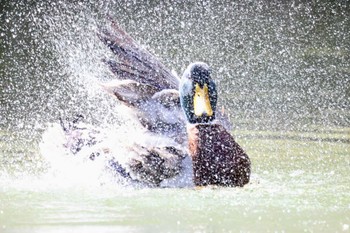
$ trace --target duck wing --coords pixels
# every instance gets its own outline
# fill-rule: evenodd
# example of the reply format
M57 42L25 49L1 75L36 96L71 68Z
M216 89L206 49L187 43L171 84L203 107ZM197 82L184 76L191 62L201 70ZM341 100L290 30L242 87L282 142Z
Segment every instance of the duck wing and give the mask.
M127 155L113 155L112 164L116 171L122 171L134 180L148 183L158 185L165 179L172 178L180 173L183 168L183 161L187 156L187 148L186 121L180 104L178 88L179 82L177 78L156 58L150 53L144 49L115 22L111 21L110 27L102 29L98 34L100 40L115 54L114 59L104 60L117 79L110 82L102 84L104 89L115 97L130 110L127 114L128 119L135 121L139 125L137 131L144 131L143 136L133 139L131 131L129 137L131 141Z
M98 34L98 36L103 43L108 46L115 55L118 60L103 60L110 68L113 73L120 79L126 79L133 80L141 84L150 85L158 91L165 89L178 89L179 82L178 78L173 75L158 59L146 50L144 49L113 20L110 20L111 24L109 28L102 29Z

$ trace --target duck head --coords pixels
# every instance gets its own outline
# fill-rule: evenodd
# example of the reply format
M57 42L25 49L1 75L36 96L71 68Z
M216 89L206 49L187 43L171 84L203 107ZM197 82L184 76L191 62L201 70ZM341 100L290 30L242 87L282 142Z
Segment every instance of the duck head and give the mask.
M217 95L216 86L214 82L211 77L211 71L209 67L206 63L197 62L189 65L185 71L182 77L180 84L180 102L189 123L195 124L198 123L209 123L215 119L215 114L217 99Z

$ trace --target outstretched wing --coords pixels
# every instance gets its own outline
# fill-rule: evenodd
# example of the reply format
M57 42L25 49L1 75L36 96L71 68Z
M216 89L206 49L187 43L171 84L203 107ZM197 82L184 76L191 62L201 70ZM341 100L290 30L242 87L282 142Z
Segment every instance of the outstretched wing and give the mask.
M115 22L111 20L110 27L102 29L98 34L100 39L115 55L113 59L105 60L104 61L115 75L116 79L108 83L102 84L105 90L114 96L122 103L130 108L129 117L139 122L146 130L143 138L147 141L134 140L126 159L122 159L120 155L114 157L112 164L118 171L120 170L135 180L158 185L162 180L174 177L179 174L182 169L182 162L187 155L187 138L185 126L186 125L184 115L180 105L179 94L178 90L179 80L154 56L144 49Z
M178 89L179 81L158 59L146 50L144 49L113 20L111 20L111 24L109 28L102 29L98 35L101 41L107 45L116 56L117 60L104 60L109 66L112 72L117 75L118 79L127 79L132 80L143 85L150 85L158 91L165 89Z
M108 46L115 55L115 59L105 60L104 61L116 76L116 80L103 84L104 89L126 105L132 108L137 115L139 122L150 131L173 137L179 142L185 140L185 121L182 110L180 105L178 89L179 81L157 58L143 48L114 21L112 19L110 27L101 29L98 35L101 41Z

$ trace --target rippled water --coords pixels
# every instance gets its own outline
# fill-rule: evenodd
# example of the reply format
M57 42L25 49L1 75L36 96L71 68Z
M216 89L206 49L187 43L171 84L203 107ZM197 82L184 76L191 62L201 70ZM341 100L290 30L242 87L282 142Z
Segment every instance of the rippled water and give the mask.
M263 231L312 232L348 232L350 220L349 172L350 160L349 155L350 147L349 143L316 141L260 138L252 140L242 131L240 141L251 157L254 169L251 183L243 188L218 188L212 187L200 189L193 188L183 189L137 189L110 183L102 185L92 182L90 185L84 177L63 180L55 176L8 178L2 177L0 192L0 226L4 232L134 232L168 231L193 232L233 232L242 231L259 232ZM349 140L349 130L341 137Z
M0 9L0 105L0 232L152 232L156 231L203 232L303 232L350 232L350 114L349 79L350 8L347 2L318 1L311 3L276 3L268 1L213 1L148 3L127 1L69 1L35 2L18 1L4 3ZM152 189L125 187L114 181L97 179L94 173L84 169L78 172L56 171L48 164L46 155L40 153L39 143L48 123L83 112L88 122L94 125L109 127L122 124L117 102L101 91L99 83L114 78L100 60L111 55L96 37L96 30L107 23L105 19L108 14L119 21L128 32L164 61L166 65L180 73L191 61L200 60L209 63L213 68L219 88L220 102L228 112L233 123L233 133L252 160L252 182L243 188L218 188Z

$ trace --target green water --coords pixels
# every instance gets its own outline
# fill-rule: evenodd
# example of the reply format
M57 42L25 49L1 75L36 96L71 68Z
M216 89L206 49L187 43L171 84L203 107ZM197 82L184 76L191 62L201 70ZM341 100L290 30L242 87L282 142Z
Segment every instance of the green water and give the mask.
M38 176L31 178L27 176L15 179L7 177L2 179L0 190L0 232L173 232L338 232L350 232L350 178L349 174L350 162L350 129L344 128L321 132L302 133L298 132L274 132L240 131L236 132L239 143L244 147L251 158L253 166L252 182L243 188L188 188L139 189L109 185L94 186L84 185L76 185L66 186Z

